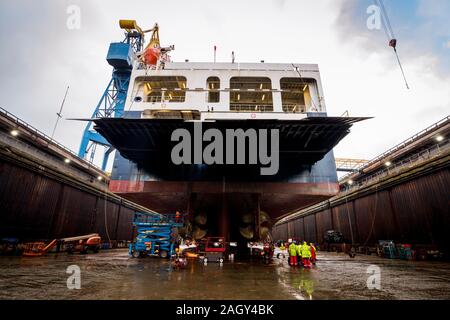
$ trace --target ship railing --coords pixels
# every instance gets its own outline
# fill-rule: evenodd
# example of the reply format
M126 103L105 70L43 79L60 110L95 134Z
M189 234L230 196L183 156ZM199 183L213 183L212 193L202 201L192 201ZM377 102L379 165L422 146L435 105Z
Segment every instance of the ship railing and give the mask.
M303 113L307 112L307 107L306 105L290 104L283 104L283 107L282 105L283 112L290 113Z
M386 168L366 177L365 178L350 185L348 181L342 180L345 184L345 189L341 192L346 193L354 192L354 190L363 188L369 185L375 183L379 183L383 179L389 176L395 175L400 173L406 168L412 168L422 163L430 160L437 157L441 156L443 154L450 152L450 139L447 139L428 148L412 155L404 160L397 162Z
M162 97L163 96L148 96L146 102L149 103L159 103L163 102Z
M167 98L167 96L163 102L172 103L181 103L185 102L185 97L183 96L175 96L171 98Z
M91 167L103 173L103 170L99 167L93 163L88 161L85 159L79 157L77 153L62 144L46 134L24 121L19 118L15 115L1 107L0 108L0 112L6 117L11 119L15 122L16 126L20 126L25 128L29 131L39 136L48 142L69 153L74 157L85 163L89 167Z
M247 112L273 112L273 105L258 105L240 104L236 104L232 103L234 104L230 104L230 111Z
M183 96L175 96L171 98L169 98L166 96L163 100L162 96L158 95L159 96L151 96L147 97L146 102L149 103L181 103L185 102L185 97Z

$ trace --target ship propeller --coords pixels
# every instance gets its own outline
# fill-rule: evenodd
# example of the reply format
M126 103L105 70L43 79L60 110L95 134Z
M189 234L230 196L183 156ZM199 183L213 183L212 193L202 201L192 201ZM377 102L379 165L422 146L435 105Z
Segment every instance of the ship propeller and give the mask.
M254 215L250 213L249 214L245 214L241 216L242 225L239 229L241 236L249 240L253 239L255 235L254 224L253 226L254 219ZM269 215L265 211L260 211L260 237L263 239L267 237L270 231L271 224L271 220Z

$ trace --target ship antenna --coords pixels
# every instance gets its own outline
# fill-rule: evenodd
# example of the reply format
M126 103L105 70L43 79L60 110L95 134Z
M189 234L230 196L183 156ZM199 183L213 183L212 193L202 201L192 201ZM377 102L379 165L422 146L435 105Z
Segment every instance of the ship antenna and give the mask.
M297 65L296 67L293 62L292 64L291 62L293 69L294 67L294 69L298 74L301 79L302 76Z
M62 112L65 101L68 93L69 87L70 86L67 86L65 94L61 104L59 112L57 113L57 117L56 121L51 137L53 139L59 120L62 118Z
M410 89L404 70L400 59L396 48L397 46L397 40L394 34L386 9L384 5L383 0L375 0L376 4L381 8L382 12L382 19L385 32L389 42L389 46L393 48L395 54L404 80L407 88L408 90Z

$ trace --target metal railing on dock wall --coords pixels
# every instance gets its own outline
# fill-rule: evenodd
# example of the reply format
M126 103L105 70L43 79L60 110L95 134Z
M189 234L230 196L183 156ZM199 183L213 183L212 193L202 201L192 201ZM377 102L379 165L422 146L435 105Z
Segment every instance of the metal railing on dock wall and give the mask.
M46 134L24 121L19 118L15 115L1 107L0 108L0 113L5 117L10 119L17 124L25 128L29 131L39 136L45 140L61 149L62 149L86 164L86 165L102 172L104 171L95 164L90 162L83 158L80 158L77 153L62 144Z
M450 138L438 144L436 144L409 157L399 162L397 162L386 168L366 177L358 182L355 182L351 185L347 184L345 188L341 194L345 194L353 191L356 189L363 188L371 183L378 182L382 179L390 175L394 175L399 173L405 169L405 167L412 168L423 162L427 161L433 158L441 155L446 153L450 153Z
M357 171L361 171L386 158L390 155L399 150L416 141L437 128L450 121L450 115L446 117L430 126L393 147L371 160L357 169ZM348 179L353 173L349 173L341 178L340 181L344 181Z

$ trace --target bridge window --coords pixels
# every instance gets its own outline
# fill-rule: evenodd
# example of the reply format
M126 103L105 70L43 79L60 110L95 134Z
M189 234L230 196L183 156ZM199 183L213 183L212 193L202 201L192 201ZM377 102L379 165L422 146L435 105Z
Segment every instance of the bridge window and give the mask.
M281 95L283 111L286 112L298 112L300 113L308 111L311 107L312 100L311 99L311 90L314 85L315 88L315 80L311 79L295 78L282 78L280 81L280 87L282 91Z
M143 78L141 83L144 89L144 100L147 102L160 102L164 101L169 102L184 102L186 93L186 78L181 76L152 76Z
M235 111L241 111L248 112L261 111L266 112L273 111L272 87L270 78L264 77L232 77L230 80L230 110Z
M216 103L220 102L220 79L217 77L210 77L207 79L208 99L208 103Z

